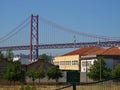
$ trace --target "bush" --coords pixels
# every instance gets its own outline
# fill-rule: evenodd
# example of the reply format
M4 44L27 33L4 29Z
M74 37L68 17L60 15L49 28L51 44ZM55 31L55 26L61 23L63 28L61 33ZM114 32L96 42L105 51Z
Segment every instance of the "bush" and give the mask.
M114 69L113 73L113 77L120 77L120 64L118 64ZM117 81L120 81L120 79L117 79Z
M20 88L20 90L24 90L24 84L22 84Z
M34 86L30 87L29 85L25 86L22 84L20 88L20 90L37 90L36 86Z

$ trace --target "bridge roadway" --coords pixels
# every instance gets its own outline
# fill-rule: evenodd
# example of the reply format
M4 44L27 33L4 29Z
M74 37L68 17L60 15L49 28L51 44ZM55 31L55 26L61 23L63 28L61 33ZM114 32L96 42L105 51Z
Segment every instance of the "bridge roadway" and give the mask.
M72 48L78 48L92 46L108 47L115 46L120 46L120 41L104 41L102 42L83 42L69 43L54 44L41 44L37 47L40 49L57 49ZM30 45L24 45L20 46L10 46L0 47L1 52L2 51L5 51L9 49L10 48L13 50L29 50L30 49Z

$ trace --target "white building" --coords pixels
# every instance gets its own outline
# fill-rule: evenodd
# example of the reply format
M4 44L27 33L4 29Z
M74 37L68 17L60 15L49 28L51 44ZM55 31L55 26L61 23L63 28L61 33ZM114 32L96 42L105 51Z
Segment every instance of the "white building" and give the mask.
M13 58L13 62L16 61L20 60L22 58L19 56L14 56Z
M87 76L86 75L88 71L89 73L89 69L91 65L93 65L95 60L97 60L97 58L101 56L102 57L103 57L106 63L106 66L112 70L114 69L116 65L120 63L120 48L118 47L111 47L107 49L102 49L92 53L88 55L82 56L81 57L81 81L84 82L89 81Z

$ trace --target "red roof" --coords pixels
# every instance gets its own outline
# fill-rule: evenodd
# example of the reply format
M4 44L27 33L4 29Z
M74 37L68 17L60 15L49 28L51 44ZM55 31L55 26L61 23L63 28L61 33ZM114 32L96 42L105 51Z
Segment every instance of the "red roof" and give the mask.
M111 47L106 50L101 54L103 55L120 55L120 47L116 47L115 46Z
M64 54L63 56L70 55L78 55L76 54L83 55L88 55L99 50L103 50L103 48L96 46L89 46L91 47L87 47L81 48L77 50Z
M103 48L101 48L101 49L91 53L88 55L100 55L107 50Z
M71 55L120 55L120 47L117 47L113 46L107 49L96 46L90 46L92 47L87 47L81 48L71 52L65 54L62 56Z

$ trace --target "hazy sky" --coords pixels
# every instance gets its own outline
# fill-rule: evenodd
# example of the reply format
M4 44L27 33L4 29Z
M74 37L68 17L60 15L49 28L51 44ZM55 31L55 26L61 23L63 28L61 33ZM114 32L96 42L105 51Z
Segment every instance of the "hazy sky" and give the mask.
M120 35L120 0L0 0L0 38L5 35L18 25L29 16L32 14L37 15L37 14L47 19L65 27L68 28L81 32L98 35L104 36L115 37L119 37ZM21 34L18 38L20 37L24 44L25 41L22 38L23 35ZM60 53L60 51L54 51L55 54L56 53ZM53 51L47 52L49 53L53 52Z
M77 30L81 32L84 32L92 34L102 35L114 37L119 37L120 33L120 0L0 0L0 37L4 35L14 28L19 24L27 17L32 13L35 15L37 14L42 16L47 19L56 23L72 29Z

